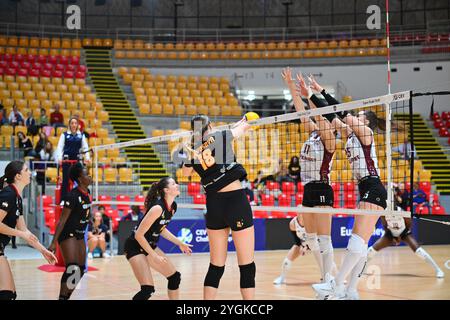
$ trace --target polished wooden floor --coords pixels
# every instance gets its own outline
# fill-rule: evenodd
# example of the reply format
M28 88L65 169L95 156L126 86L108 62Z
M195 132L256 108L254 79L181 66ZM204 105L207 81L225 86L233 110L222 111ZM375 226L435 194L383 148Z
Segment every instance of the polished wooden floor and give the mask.
M450 245L445 246L429 246L425 247L446 274L446 279L437 279L432 268L417 257L408 247L393 247L385 249L374 258L368 271L372 275L364 275L359 286L361 299L450 299L450 270L445 267L445 262L450 259ZM319 275L311 253L296 260L288 275L286 284L277 286L271 282L279 275L281 263L287 251L266 251L256 253L257 275L257 299L267 300L284 299L313 299L314 295L311 285L319 280ZM99 271L91 272L84 278L71 298L76 300L105 299L113 300L122 299L130 299L138 290L139 286L126 260L122 255L109 259L93 259L91 265L97 267ZM13 271L19 299L57 299L61 274L44 272L37 269L44 261L40 260L10 260ZM203 278L207 270L209 259L208 254L195 254L191 256L175 255L169 256L182 275L180 299L201 299ZM234 253L230 253L218 295L218 299L240 299L239 288L239 271ZM156 292L152 299L167 299L166 289L167 281L160 275L154 273ZM336 262L339 266L344 251L339 249L334 251ZM379 270L379 277L374 274Z

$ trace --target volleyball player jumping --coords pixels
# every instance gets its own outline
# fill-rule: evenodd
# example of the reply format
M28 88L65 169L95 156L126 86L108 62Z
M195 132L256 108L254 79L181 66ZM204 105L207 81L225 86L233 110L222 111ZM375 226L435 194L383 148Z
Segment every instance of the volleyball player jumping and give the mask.
M216 297L221 277L224 273L230 229L236 249L238 263L240 271L240 286L243 299L253 299L255 292L255 279L256 267L254 261L254 252L255 242L252 210L245 192L242 188L241 182L247 175L246 171L242 165L236 162L236 157L232 148L233 139L242 135L251 127L244 118L238 122L231 130L213 131L208 116L204 115L197 115L192 118L191 125L193 132L192 144L187 147L192 158L183 165L183 176L190 176L194 170L200 175L202 184L206 194L206 225L210 248L210 264L204 282L204 299L212 299Z
M175 180L169 177L166 177L152 184L145 201L145 205L146 213L130 237L126 240L124 249L126 256L142 289L133 297L133 300L148 300L155 291L151 267L168 279L168 293L169 299L174 300L179 298L179 287L181 280L181 275L162 251L157 248L160 235L179 247L181 252L189 254L192 252L191 245L184 243L176 237L166 228L177 210L177 205L174 200L180 193L179 188Z
M334 194L330 182L329 176L333 157L336 147L336 139L329 120L321 116L316 116L313 121L308 117L302 117L301 121L304 125L306 130L309 134L308 140L303 144L300 157L301 173L301 180L304 184L304 195L302 205L305 207L332 208L334 201ZM323 214L303 213L306 232L306 244L312 252L319 266L321 273L321 279L324 279L326 273L331 273L334 263L333 247L331 240L331 214ZM290 68L285 68L281 74L292 95L296 112L305 111L304 104L297 91L295 80L293 80ZM301 75L297 75L300 87L300 94L309 99L312 95L311 91L304 81Z
M373 132L377 127L381 127L381 122L372 111L361 111L357 117L345 111L335 113L341 118L333 120L333 126L340 131L342 136L346 139L345 151L352 170L354 179L357 180L360 197L357 209L366 210L385 210L387 206L387 192L380 179ZM355 215L353 229L340 269L335 278L328 274L325 283L313 285L313 289L320 295L326 298L347 299L359 299L357 291L357 283L365 267L367 259L367 244L374 230L377 221L381 215ZM330 95L316 82L314 78L310 77L310 82L313 89L322 94L330 105L335 105L340 103ZM344 285L344 281L350 273L350 280L346 289Z
M22 195L23 189L30 183L31 173L27 165L20 161L12 161L6 166L4 175L0 179L0 300L15 300L17 296L14 280L10 266L4 253L4 248L9 242L12 236L19 237L25 240L31 246L38 250L50 264L56 263L57 259L52 252L48 251L28 229L23 216ZM6 182L7 186L3 187Z

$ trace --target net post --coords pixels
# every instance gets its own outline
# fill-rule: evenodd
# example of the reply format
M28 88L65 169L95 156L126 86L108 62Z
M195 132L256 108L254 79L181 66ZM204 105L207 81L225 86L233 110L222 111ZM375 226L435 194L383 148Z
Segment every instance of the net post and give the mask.
M384 103L386 115L386 130L385 134L386 148L386 153L387 163L386 161L387 169L387 209L392 212L393 209L392 202L393 198L393 194L392 173L392 160L391 137L391 108L390 103Z
M94 152L95 174L95 199L98 200L98 149L96 148L94 148Z
M410 164L410 194L409 198L410 204L410 210L411 216L414 216L413 203L413 194L412 190L414 183L414 166L415 152L414 143L413 114L413 93L411 89L409 99L409 123L410 145L411 149Z

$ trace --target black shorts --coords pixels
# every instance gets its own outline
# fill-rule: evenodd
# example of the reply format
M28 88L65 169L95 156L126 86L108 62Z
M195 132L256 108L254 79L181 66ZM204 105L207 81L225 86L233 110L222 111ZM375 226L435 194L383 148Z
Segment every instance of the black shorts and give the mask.
M293 236L294 240L294 244L297 246L301 246L303 241L297 236L297 232L296 231L292 231L291 229L291 233Z
M253 215L252 210L245 192L242 188L234 191L226 192L209 193L206 197L206 207L207 211L205 216L207 229L218 230L229 227L234 231L239 231L247 228L253 226Z
M302 205L306 207L329 206L333 207L334 201L334 193L332 187L328 184L323 182L317 181L313 181L308 183L304 186L304 190L303 199Z
M360 197L360 202L365 202L374 204L381 207L386 210L387 206L387 192L381 180L377 177L365 177L359 181L358 186L359 193Z
M124 252L126 256L126 259L129 260L133 257L142 254L146 256L148 256L148 254L141 246L136 239L129 237L126 241L124 247ZM152 249L155 250L157 246L155 243L149 243Z
M61 233L58 239L58 243L60 244L64 241L70 238L74 238L77 240L83 240L85 239L85 235L84 233L76 232L65 232Z

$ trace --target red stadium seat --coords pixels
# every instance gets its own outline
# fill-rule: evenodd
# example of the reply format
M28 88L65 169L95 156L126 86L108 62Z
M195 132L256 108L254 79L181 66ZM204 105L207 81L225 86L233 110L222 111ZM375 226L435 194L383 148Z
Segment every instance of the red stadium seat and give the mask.
M60 59L59 60L61 64L66 65L69 63L69 60L67 56L60 56Z
M441 118L444 120L449 120L450 118L450 112L449 112L443 111L445 112L442 112Z
M99 195L99 197L98 201L112 201L112 197L107 195ZM111 207L111 205L109 204L102 204L105 208L106 209L110 209Z
M24 77L28 76L28 69L22 69L24 68L20 69L19 69L17 73L19 76L26 76Z
M411 189L411 183L410 182L406 182L405 185L405 190L410 191Z
M32 64L32 69L34 69L38 70L42 69L42 64L38 62L36 62Z
M302 182L298 182L297 185L297 193L303 193L304 189L304 186Z
M86 73L87 71L87 67L83 65L79 65L77 68L77 71Z
M335 208L340 207L340 197L341 191L340 193L341 185L342 184L335 182L331 183L331 185L333 191L334 199L334 203L333 207Z
M206 204L206 196L203 194L196 194L194 197L194 204Z
M63 71L65 70L65 66L61 64L56 64L55 66L55 70Z
M355 183L353 182L345 182L343 185L343 187L344 191L351 192L353 192L355 189Z
M74 73L70 71L66 71L64 74L64 78L74 78Z
M271 194L262 194L261 197L262 206L274 206L274 196Z
M25 58L24 57L22 54L16 54L15 57L15 61L19 62L19 63L23 61L24 61Z
M80 71L76 72L75 77L78 79L84 79L86 78L86 74L83 72L78 72Z
M430 214L429 209L427 206L421 205L417 205L415 208L415 213L418 214Z
M145 197L142 195L136 195L134 199L135 202L142 202L144 203L145 201ZM141 208L139 209L144 210L144 204L139 207Z
M79 57L71 57L71 59L69 59L69 62L73 65L79 65L80 62Z
M120 216L118 210L110 209L106 209L105 212L106 215L111 218L111 220L113 227L113 232L116 232L118 229L120 218Z
M431 189L431 183L427 181L423 182L420 182L419 185L420 189L422 189L427 195L429 197Z
M433 124L435 129L438 129L444 126L444 124L442 120L440 119L436 119L438 120L434 120Z
M450 133L449 132L446 128L442 127L439 130L439 136L442 137L450 137Z
M200 193L201 187L200 183L190 182L187 187L188 187L188 194L191 196L193 196Z
M280 187L278 182L271 181L267 181L266 186L267 190L271 191L276 190L280 190Z
M70 65L67 65L65 69L66 71L70 71L74 72L76 69L77 68L73 65L69 64Z
M13 61L9 63L9 67L11 68L18 69L20 65L19 62L15 61Z
M0 67L0 75L4 75L5 73L5 72L4 68Z
M20 66L22 67L20 68L26 69L30 69L31 67L31 63L27 61L22 61Z
M292 195L283 193L279 195L278 200L278 205L281 206L286 207L290 207L291 205L291 196Z
M40 73L39 69L32 69L31 71L30 69L29 76L35 77L39 77Z
M8 63L5 61L0 61L0 67L3 68L7 68L8 67Z
M434 205L432 208L432 213L435 214L443 215L447 214L445 212L445 208L439 205Z
M37 197L39 198L37 199L38 203L40 203L41 199L42 198L43 207L50 207L53 203L53 197L48 195L42 195L42 197Z
M293 182L282 182L282 192L288 195L291 195L295 193L295 186Z
M4 60L10 62L14 59L13 58L11 54L5 54L4 56Z
M51 71L49 70L41 70L40 75L42 77L49 77L50 79L51 75Z
M344 189L344 208L351 209L355 209L356 207L356 196L354 192L349 192Z
M25 56L25 60L29 62L30 63L34 63L36 59L36 56L32 55L33 54L29 54Z
M53 56L49 56L48 59L48 63L52 64L54 65L58 63L58 59L57 57L52 55Z
M16 69L12 68L7 68L6 70L6 74L9 75L16 75L17 72Z
M122 195L120 194L116 196L116 201L127 202L131 201L130 200L130 197L126 195ZM130 210L130 206L126 204L118 204L117 207L117 209L124 212L128 212Z
M434 112L432 115L431 119L434 120L440 119L440 116L438 112Z
M42 55L38 55L36 61L42 64L43 64L47 62L47 60L46 56Z
M429 198L429 202L434 205L436 205L440 204L439 197L439 195L438 194L430 193Z
M53 68L54 68L52 64L48 63L44 63L46 64L43 64L43 68L46 70L53 70Z

